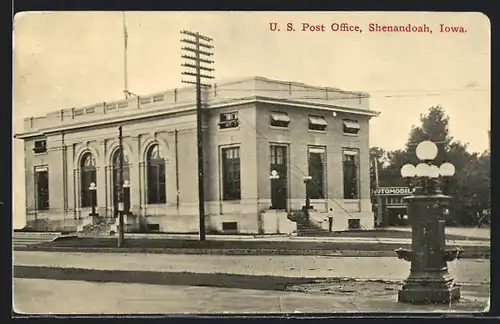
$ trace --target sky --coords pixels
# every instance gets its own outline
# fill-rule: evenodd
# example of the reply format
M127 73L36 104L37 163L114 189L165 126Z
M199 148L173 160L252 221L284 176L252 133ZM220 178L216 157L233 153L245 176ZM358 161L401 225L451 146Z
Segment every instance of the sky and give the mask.
M147 94L185 86L181 81L181 30L197 31L214 39L215 82L253 76L366 92L371 95L370 108L381 112L380 117L372 119L370 127L370 145L390 150L403 148L412 125L419 124L419 116L433 106L441 105L450 117L450 133L456 139L468 144L470 152L481 152L488 149L490 121L490 23L485 15L478 13L420 13L292 12L126 12L125 16L128 36L128 89L135 94ZM124 33L122 12L31 12L17 14L14 19L13 54L13 133L23 132L22 119L53 111L123 98L124 80ZM25 208L23 143L14 139L13 151L14 228L24 226ZM433 33L405 33L369 32L369 23L384 25L427 25ZM350 26L359 26L362 32L332 32L331 23L346 23ZM302 23L325 26L325 31L301 31ZM466 32L440 32L440 25L465 28ZM270 23L278 23L281 31L270 31ZM286 23L292 23L296 31L286 32Z

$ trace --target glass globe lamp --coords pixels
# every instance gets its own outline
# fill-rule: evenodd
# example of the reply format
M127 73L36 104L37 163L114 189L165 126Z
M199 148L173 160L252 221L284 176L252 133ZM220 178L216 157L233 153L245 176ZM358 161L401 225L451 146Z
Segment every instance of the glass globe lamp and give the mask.
M432 178L438 178L440 175L440 169L435 165L430 165L428 168L429 173L429 177Z
M418 177L429 177L430 175L430 167L428 164L424 163L419 163L415 168L417 178Z
M454 165L448 162L444 163L439 167L439 172L441 176L446 177L450 177L454 175L455 173L455 169Z
M400 171L402 177L405 178L410 178L415 177L416 173L415 166L414 166L411 164L406 164L404 165L403 165Z
M423 141L417 145L416 152L417 157L422 161L427 161L432 160L436 157L438 153L438 149L436 145L436 144L431 141Z

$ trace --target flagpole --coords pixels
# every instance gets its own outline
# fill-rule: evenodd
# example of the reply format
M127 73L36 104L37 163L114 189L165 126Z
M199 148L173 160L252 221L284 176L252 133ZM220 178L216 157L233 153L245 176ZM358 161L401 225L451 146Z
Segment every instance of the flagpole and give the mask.
M123 10L122 14L123 20L124 44L124 91L123 89L124 93L126 99L129 98L128 85L128 75L127 66L128 68L127 58L128 36L126 24L125 12Z

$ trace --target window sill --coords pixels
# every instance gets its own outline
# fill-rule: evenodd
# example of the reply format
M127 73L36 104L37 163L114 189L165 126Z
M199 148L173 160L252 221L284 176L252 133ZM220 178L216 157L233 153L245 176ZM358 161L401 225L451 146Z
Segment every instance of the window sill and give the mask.
M241 199L238 199L224 200L225 199L221 200L221 203L228 204L239 204L241 203Z
M167 207L169 205L166 202L164 203L156 203L150 204L146 204L142 207L148 208L149 206L150 208L153 207L165 207L163 206Z
M344 131L343 135L346 136L355 137L359 137L359 134L345 133Z
M34 151L34 156L40 156L47 155L47 151L43 152L37 152L39 153L35 152Z
M361 199L350 199L344 198L344 203L359 203Z
M219 128L218 131L221 132L235 131L239 131L240 130L240 126L236 126L238 127L223 128Z
M314 130L308 129L308 132L313 133L317 133L326 134L326 130L322 131L323 130Z
M278 130L283 131L288 131L291 130L287 127L284 127L274 126L270 125L270 129Z

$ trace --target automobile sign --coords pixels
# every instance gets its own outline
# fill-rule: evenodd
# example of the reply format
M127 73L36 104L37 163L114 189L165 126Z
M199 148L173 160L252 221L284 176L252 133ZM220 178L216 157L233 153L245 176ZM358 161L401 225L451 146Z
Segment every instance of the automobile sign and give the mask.
M379 188L374 190L374 194L377 195L382 195L386 196L391 195L395 196L406 195L410 195L411 193L411 189L406 187L381 187Z

